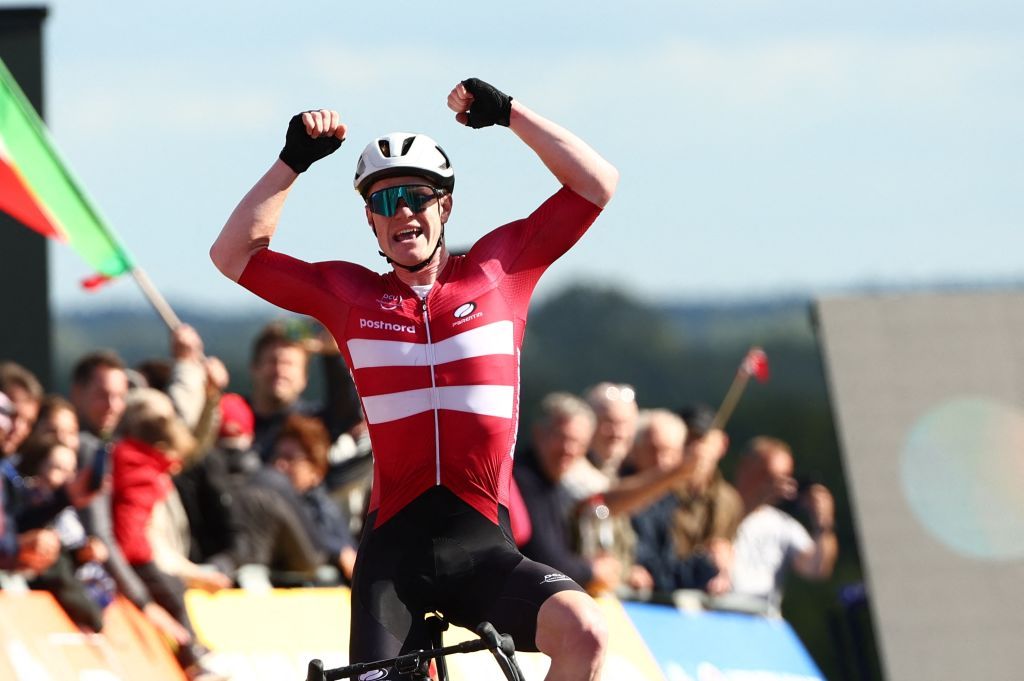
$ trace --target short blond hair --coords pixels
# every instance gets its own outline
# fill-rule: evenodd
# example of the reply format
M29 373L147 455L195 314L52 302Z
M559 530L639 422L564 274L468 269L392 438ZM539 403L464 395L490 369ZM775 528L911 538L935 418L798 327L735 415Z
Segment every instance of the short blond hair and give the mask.
M166 394L151 388L139 388L130 391L126 397L126 407L119 426L119 431L122 436L136 439L155 447L173 452L182 457L191 454L197 445L195 438L176 412L171 400Z

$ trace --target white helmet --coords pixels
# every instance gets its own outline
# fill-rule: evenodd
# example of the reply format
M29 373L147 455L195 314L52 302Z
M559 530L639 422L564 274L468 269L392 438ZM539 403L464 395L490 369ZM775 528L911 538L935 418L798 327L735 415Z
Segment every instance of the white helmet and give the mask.
M447 156L441 147L431 138L422 134L395 132L378 138L370 142L363 151L358 160L353 184L356 190L365 197L369 188L376 181L390 177L409 175L425 177L438 187L450 193L454 187L454 171Z

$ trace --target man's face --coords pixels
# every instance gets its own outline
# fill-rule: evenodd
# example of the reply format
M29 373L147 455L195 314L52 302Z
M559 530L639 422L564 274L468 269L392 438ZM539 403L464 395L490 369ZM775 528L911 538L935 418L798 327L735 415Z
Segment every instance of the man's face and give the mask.
M278 408L285 408L295 403L307 386L307 356L305 350L298 346L278 344L263 349L251 369L254 395L257 402L275 405Z
M535 432L535 441L539 463L546 476L553 482L559 481L574 462L585 455L592 439L594 428L590 419L583 414L559 419L547 427L538 427Z
M128 391L128 381L125 372L118 368L99 366L93 372L89 381L81 385L73 385L71 391L71 400L81 419L81 426L99 435L107 435L113 432L120 420L125 408L125 397Z
M6 436L0 444L0 448L4 454L13 454L29 435L36 421L39 409L39 402L26 390L20 386L8 386L6 393L13 407L12 423Z
M608 462L620 462L626 455L632 446L635 435L638 416L638 409L635 401L626 401L618 400L605 402L596 412L597 416L597 426L591 448L601 464Z
M770 504L785 499L791 499L796 495L797 485L793 476L794 464L792 456L783 450L774 450L765 461L765 492Z
M414 212L404 200L399 200L394 215L387 217L373 212L370 206L366 206L366 216L376 236L380 250L394 262L410 266L418 264L431 256L440 238L451 207L451 194L426 202L420 212ZM413 176L402 176L380 180L372 185L368 196L380 190L406 185L429 185L425 179Z
M660 470L666 470L680 463L683 457L683 443L685 436L684 432L673 423L655 420L651 424L642 440L637 442L634 452L634 464L641 470L647 470L653 468Z

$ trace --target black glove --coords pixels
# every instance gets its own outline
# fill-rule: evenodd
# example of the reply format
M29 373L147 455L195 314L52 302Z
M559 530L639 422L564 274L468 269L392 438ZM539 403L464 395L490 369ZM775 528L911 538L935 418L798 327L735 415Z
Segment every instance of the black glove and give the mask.
M468 112L468 125L473 128L479 128L491 126L497 124L508 127L510 121L511 105L512 98L485 82L476 78L469 78L462 83L474 99Z
M333 136L323 136L314 139L307 132L302 119L302 114L297 114L291 118L287 131L285 144L278 157L296 173L301 173L307 170L314 162L331 154L340 147L342 141Z

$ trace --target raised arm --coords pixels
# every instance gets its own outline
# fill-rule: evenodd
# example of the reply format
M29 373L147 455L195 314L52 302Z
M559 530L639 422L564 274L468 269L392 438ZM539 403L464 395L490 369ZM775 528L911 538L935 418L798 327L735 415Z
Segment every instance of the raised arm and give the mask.
M603 494L605 504L613 515L635 513L655 502L667 493L678 487L692 477L695 465L693 458L689 457L667 469L651 468L622 478Z
M455 86L448 97L448 107L455 111L457 121L475 128L496 124L508 126L523 142L527 144L561 183L601 208L611 200L619 178L617 169L577 136L479 79L471 78Z
M812 535L813 545L793 557L793 567L802 576L808 579L827 579L832 573L838 552L838 543L834 529L835 523L834 500L829 490L821 484L813 484L805 495L803 502L807 507L813 531Z
M339 147L346 133L346 126L340 122L338 113L329 109L299 113L290 120L285 143L279 157L236 206L210 250L211 259L220 271L234 281L238 281L250 258L257 251L267 247L277 227L283 206L297 177L314 162L332 153Z

